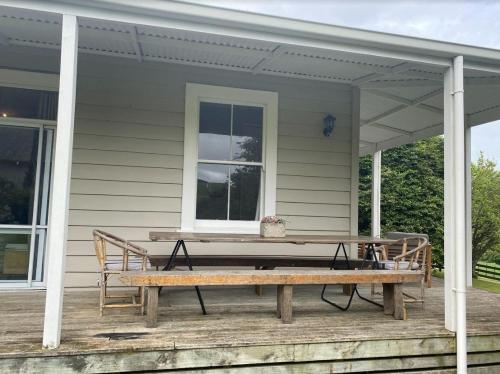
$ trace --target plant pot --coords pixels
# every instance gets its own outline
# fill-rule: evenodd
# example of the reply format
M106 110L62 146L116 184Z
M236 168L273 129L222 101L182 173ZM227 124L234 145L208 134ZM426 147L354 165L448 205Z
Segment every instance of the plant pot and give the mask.
M261 221L260 226L260 235L263 237L285 237L286 233L285 232L285 224L281 223L262 223Z

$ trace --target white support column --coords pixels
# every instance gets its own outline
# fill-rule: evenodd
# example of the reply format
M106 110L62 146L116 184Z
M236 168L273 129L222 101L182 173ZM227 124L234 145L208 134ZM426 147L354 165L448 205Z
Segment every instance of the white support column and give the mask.
M350 188L351 192L350 201L351 206L350 213L350 234L354 236L358 236L358 213L359 191L358 192L359 184L359 154L360 132L360 109L361 105L360 90L358 86L353 86L351 98L352 103L351 112L352 115L351 120L352 131L351 148L351 184ZM354 259L358 257L357 245L349 245L349 256Z
M382 151L378 151L373 154L372 159L372 187L371 204L372 202L371 211L371 235L374 237L381 237L381 167Z
M48 260L47 283L43 338L43 347L51 349L59 347L60 341L64 284L68 215L72 154L75 105L77 70L78 38L78 24L76 16L63 14L62 31L61 58L56 141L55 150L53 183L51 196L48 235Z
M454 124L455 128L453 140L454 144L454 155L456 161L454 165L455 171L454 190L455 188L455 243L456 283L455 287L456 297L456 335L457 357L457 374L463 374L467 372L467 349L466 318L466 280L467 276L466 259L466 230L465 183L465 136L464 113L464 90L463 67L463 56L456 56L453 61L454 69L454 95L453 99L454 111Z
M453 138L455 129L453 119L453 67L449 67L444 74L444 176L444 264L445 272L444 276L445 320L445 328L451 331L456 331L455 310L456 304L454 291L455 285L455 271L454 252L455 248L454 219L455 204L454 173L454 145Z
M465 132L465 198L466 214L465 218L466 226L466 255L467 277L467 287L472 287L472 277L473 273L472 262L472 185L471 162L471 130L469 117L466 115Z

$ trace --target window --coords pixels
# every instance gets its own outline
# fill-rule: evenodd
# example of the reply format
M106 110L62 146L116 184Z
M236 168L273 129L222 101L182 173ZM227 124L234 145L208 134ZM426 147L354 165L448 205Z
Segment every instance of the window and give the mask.
M17 118L24 118L50 120L56 120L57 114L57 110L58 92L46 91L13 87L0 87L0 115L4 118L12 117Z
M185 141L182 216L181 229L187 231L258 232L260 218L265 215L272 215L275 211L276 177L277 93L193 84L187 84L186 91Z
M52 150L53 129L36 126L22 126L0 125L0 283L11 285L15 283L30 284L42 283L44 270L44 250L47 227L48 201Z

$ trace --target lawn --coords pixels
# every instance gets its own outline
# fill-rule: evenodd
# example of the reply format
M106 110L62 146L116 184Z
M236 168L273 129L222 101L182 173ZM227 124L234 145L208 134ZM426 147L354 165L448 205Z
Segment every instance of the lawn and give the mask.
M500 294L500 282L499 282L492 280L487 280L483 278L476 278L478 279L473 279L473 287L476 288ZM439 278L444 278L444 271L440 271L436 269L433 269L432 275Z

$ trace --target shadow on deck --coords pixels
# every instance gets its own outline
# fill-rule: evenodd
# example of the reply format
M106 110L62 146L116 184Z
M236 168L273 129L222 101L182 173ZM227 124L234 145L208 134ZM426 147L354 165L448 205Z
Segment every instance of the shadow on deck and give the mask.
M0 330L0 372L51 372L109 372L171 370L193 372L226 373L237 369L243 373L259 373L366 372L370 371L391 372L410 369L414 372L430 372L438 369L452 372L455 362L454 334L444 329L444 307L442 281L436 279L433 288L426 290L426 303L424 309L419 305L408 305L408 321L398 321L384 314L378 307L356 299L348 313L338 310L319 300L321 286L296 287L294 291L294 320L292 325L284 325L275 317L276 293L274 287L265 287L263 296L256 296L252 287L202 289L209 315L202 316L194 289L180 289L163 292L160 298L159 327L154 329L146 329L143 317L133 310L106 310L103 318L98 315L98 293L93 291L74 291L66 293L61 348L53 351L41 350L44 292L10 292L2 294ZM469 372L500 373L500 295L471 288L468 294ZM330 286L327 295L340 303L348 301L339 286ZM365 296L370 296L369 286L360 289Z

